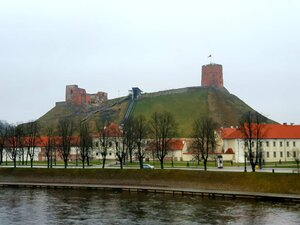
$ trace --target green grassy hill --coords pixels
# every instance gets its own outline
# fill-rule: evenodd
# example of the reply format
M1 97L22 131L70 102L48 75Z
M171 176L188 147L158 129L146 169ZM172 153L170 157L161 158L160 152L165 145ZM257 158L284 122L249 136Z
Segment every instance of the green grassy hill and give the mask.
M168 111L174 114L175 119L178 124L178 137L190 137L194 120L202 116L210 116L221 126L225 127L238 125L238 122L242 114L248 111L254 111L253 109L237 97L229 93L225 88L221 89L197 87L184 88L144 94L135 103L132 111L131 116L136 116L142 114L149 120L154 112ZM96 121L106 120L121 124L130 101L129 97L121 97L123 98L113 99L101 106L76 106L68 104L58 104L38 120L43 128L50 126L56 127L58 119L66 117L72 118L79 126L80 121L88 121L95 132L96 128Z
M132 116L136 116L142 114L146 116L146 118L150 119L152 114L156 111L168 111L173 113L178 124L178 132L180 137L186 137L190 136L194 120L202 116L207 115L211 117L221 126L225 127L238 125L239 120L242 114L248 111L254 111L253 109L238 98L228 92L225 88L221 89L197 87L189 87L191 88L186 88L166 91L148 94L143 95L140 100L138 100L134 107Z

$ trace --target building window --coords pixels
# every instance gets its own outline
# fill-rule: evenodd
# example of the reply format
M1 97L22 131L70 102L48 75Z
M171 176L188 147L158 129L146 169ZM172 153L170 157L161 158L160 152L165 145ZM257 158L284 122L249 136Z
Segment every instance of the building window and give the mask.
M266 141L266 146L269 147L269 141Z
M287 140L286 145L288 148L289 146L289 142Z
M267 158L269 158L269 152L265 152L267 153Z
M296 151L293 151L293 157L296 158Z
M97 141L95 144L96 147L99 147L99 143Z
M273 152L273 157L276 158L276 152Z
M293 141L293 147L296 147L296 143L297 142Z
M281 150L280 155L281 159L283 156L283 152Z
M254 147L254 142L252 142L251 145L251 147Z
M287 157L290 157L290 155L288 151L287 153Z
M282 147L282 141L280 141L280 147Z
M273 141L273 147L276 147L276 143L277 142Z
M260 147L262 147L262 141L260 141Z

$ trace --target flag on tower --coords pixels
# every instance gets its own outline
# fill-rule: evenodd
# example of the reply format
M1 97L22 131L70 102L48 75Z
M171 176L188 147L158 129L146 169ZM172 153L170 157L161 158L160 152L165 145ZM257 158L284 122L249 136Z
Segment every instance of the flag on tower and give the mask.
M212 57L211 53L208 57L208 58Z

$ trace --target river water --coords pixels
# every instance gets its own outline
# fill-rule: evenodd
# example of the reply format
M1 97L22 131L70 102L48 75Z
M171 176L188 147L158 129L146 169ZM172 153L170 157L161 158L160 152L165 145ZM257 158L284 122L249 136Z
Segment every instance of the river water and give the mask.
M213 199L203 198L199 196L176 196L165 194L135 193L123 192L106 192L99 190L79 190L57 189L1 188L0 189L0 225L13 224L34 224L38 225L45 224L124 224L128 225L135 224L155 225L162 224L247 224L251 225L270 224L300 224L300 204L293 204L274 202L268 202L249 200Z

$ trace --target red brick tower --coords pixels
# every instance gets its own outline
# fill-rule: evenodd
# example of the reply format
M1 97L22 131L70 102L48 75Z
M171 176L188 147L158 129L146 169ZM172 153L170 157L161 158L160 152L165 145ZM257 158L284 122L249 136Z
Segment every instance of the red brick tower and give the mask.
M204 87L209 87L222 88L223 86L223 76L222 65L216 64L210 63L212 64L203 65L202 68L202 75L201 86Z

